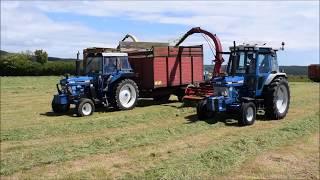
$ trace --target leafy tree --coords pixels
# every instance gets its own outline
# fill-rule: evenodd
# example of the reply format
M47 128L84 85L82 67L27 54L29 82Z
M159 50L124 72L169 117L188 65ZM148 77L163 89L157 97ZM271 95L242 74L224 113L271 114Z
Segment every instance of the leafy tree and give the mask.
M41 49L42 50L35 50L34 54L37 62L42 63L40 64L45 64L48 60L48 56L47 52Z

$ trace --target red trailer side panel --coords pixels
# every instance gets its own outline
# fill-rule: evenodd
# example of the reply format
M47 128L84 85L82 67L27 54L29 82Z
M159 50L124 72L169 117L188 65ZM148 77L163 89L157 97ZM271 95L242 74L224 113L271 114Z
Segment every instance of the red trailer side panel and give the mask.
M193 59L193 74L192 72L193 76L193 82L202 82L204 78L203 75L203 56L194 56Z
M154 86L157 87L166 87L168 86L167 81L167 57L155 57L154 60L154 67L153 65L154 73Z
M182 77L181 78L183 83L187 83L188 84L192 83L193 70L191 69L193 68L191 62L192 64L192 61L193 57L182 57L181 62L181 66L182 74L181 72Z
M178 86L183 83L180 83L180 64L179 57L168 57L168 86ZM165 73L164 71L163 73Z
M181 46L179 47L154 47L151 51L135 52L128 52L130 63L137 77L137 81L139 88L146 89L153 89L161 87L166 87L185 86L191 83L203 81L203 46L191 46L187 47Z

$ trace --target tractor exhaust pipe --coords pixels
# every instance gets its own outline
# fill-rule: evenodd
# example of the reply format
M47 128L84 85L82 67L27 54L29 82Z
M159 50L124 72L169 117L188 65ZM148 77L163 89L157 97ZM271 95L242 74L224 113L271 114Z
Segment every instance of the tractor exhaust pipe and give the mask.
M80 65L81 61L79 59L79 54L80 56L79 50L77 54L76 65L76 73L75 71L76 76L79 76L80 74Z

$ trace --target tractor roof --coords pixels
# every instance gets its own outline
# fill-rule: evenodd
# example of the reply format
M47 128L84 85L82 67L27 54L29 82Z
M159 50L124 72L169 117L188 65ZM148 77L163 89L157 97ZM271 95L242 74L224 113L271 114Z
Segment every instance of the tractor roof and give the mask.
M122 56L128 56L128 54L126 53L115 53L111 52L113 53L102 53L102 56L114 57L117 56L115 57Z
M276 49L271 48L273 47L264 46L266 45L250 44L247 44L243 45L238 45L236 46L236 50L268 50L266 51L274 50L278 50ZM231 52L234 48L232 45L230 48Z

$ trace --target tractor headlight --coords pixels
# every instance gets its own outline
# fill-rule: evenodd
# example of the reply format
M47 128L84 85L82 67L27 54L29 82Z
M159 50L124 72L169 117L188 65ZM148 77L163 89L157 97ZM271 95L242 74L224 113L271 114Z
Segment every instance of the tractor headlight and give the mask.
M228 87L214 87L214 96L228 96L229 92L229 91Z

